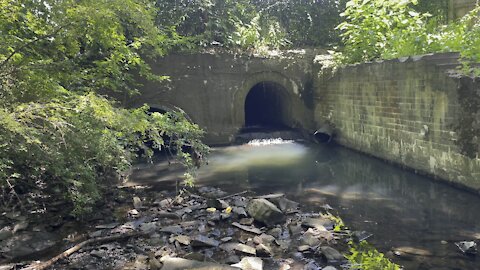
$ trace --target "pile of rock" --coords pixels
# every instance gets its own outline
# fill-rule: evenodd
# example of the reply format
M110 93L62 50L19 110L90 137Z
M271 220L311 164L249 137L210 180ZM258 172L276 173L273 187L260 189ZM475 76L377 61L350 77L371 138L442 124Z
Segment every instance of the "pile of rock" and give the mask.
M52 267L55 269L161 269L165 270L186 269L240 269L249 270L272 269L334 269L347 262L341 251L346 252L349 234L334 231L335 222L326 211L319 213L305 213L299 210L299 204L286 198L283 194L275 194L257 197L248 197L240 195L229 196L216 188L203 187L194 192L186 192L179 196L166 192L157 193L144 191L135 195L130 203L131 208L126 211L124 222L97 225L89 234L90 238L102 237L133 232L141 232L143 237L132 237L124 242L113 242L85 248L65 259L61 260Z

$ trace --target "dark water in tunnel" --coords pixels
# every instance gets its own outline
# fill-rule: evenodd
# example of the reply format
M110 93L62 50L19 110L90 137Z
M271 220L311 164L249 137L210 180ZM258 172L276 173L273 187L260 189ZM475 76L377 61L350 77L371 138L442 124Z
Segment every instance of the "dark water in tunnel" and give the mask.
M286 193L289 197L302 203L304 209L317 210L326 203L332 206L344 220L346 224L354 230L364 230L375 235L369 240L380 250L407 269L480 269L480 259L462 255L454 244L455 241L480 239L480 197L398 168L381 161L335 145L315 145L293 142L277 141L276 143L245 145L215 148L209 158L209 165L200 169L197 185L217 186L232 193L250 189L259 194L279 192ZM182 171L160 165L142 165L133 173L132 180L142 183L165 185L165 181L169 181L180 176ZM400 250L405 255L399 256L392 254L392 250Z

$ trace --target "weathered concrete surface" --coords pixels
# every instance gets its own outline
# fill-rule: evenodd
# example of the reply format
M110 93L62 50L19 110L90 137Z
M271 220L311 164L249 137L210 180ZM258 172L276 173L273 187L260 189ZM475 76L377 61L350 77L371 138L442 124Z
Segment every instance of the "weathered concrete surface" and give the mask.
M245 123L245 114L244 109L246 96L255 85L262 82L271 82L278 86L278 94L282 101L282 120L286 126L308 130L313 129L313 79L312 64L315 54L311 52L300 51L282 54L281 56L257 57L245 55L217 54L170 55L152 64L155 74L170 76L170 83L146 82L141 89L142 94L126 101L127 106L138 106L145 104L162 109L171 109L178 107L185 111L192 120L206 130L207 134L205 139L208 144L223 144L232 142L235 136Z
M414 57L346 67L333 74L326 72L319 74L315 81L315 118L317 127L325 123L334 124L337 134L336 141L343 145L455 183L465 185L480 192L480 81L469 78L459 79L449 75L448 71L456 66L457 54L439 54L421 57Z
M146 103L153 107L168 110L177 107L183 109L191 119L207 131L206 141L209 145L230 143L245 124L245 101L250 90L259 83L268 82L278 86L268 94L279 92L275 100L281 100L279 115L284 125L311 133L325 125L334 126L337 142L346 146L452 182L480 190L480 81L467 78L457 79L447 73L458 65L458 55L450 53L408 58L351 66L338 70L334 75L327 71L319 72L322 68L321 64L316 62L314 50L300 53L289 53L273 57L256 57L243 55L217 54L172 55L159 60L153 64L155 74L172 76L169 83L145 83L139 96L126 101L127 105L138 106Z

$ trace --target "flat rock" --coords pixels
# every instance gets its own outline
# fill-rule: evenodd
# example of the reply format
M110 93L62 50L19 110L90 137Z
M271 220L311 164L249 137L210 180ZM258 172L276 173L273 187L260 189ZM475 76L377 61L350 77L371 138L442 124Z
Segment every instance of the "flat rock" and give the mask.
M227 265L220 264L207 262L203 262L178 258L166 257L168 258L162 258L161 261L163 264L162 270L183 270L187 269L192 270L238 270L238 268Z
M272 199L276 199L286 196L282 193L276 193L274 194L269 194L255 197L255 198L260 199L268 199L268 200Z
M334 228L335 224L335 222L330 219L326 218L307 218L302 222L302 226L304 226L310 228L314 228L320 231L325 231L328 229L332 230Z
M271 235L276 238L280 238L280 237L282 234L282 229L277 227L276 227L268 231L268 234Z
M262 234L258 236L253 237L255 238L253 239L256 244L271 244L276 240L275 237L272 236L267 234Z
M302 245L298 247L297 250L301 252L305 252L311 250L311 247L308 245Z
M57 245L59 240L60 240L56 234L45 232L20 232L22 233L16 234L8 239L3 241L0 249L0 253L7 258L11 258L24 257L29 255L38 253L43 252Z
M301 226L297 224L289 224L288 227L289 231L292 236L296 236L302 234L303 230Z
M193 212L193 210L189 207L185 207L181 209L175 211L175 215L176 214L179 216L183 216L184 214L188 214Z
M248 215L244 208L242 207L238 207L234 206L232 209L232 212L238 216L241 217L246 218Z
M477 244L473 241L462 241L460 242L456 242L455 244L463 253L470 254L476 254L477 252Z
M319 250L324 258L326 259L329 264L333 263L334 264L343 262L345 259L345 258L340 252L333 248L328 246L323 246L319 248Z
M22 231L28 228L29 222L27 221L21 221L16 224L15 225L13 229L13 233L18 233L16 232Z
M169 198L166 199L158 200L157 199L154 203L154 205L156 205L162 208L166 208L170 207L173 203L173 200Z
M175 234L181 234L183 231L182 227L178 225L172 225L174 226L169 226L161 228L160 231L161 232Z
M268 200L272 202L276 205L277 205L280 210L285 213L290 213L297 212L298 210L299 203L295 202L284 197L279 197L277 198L273 198Z
M207 206L212 208L221 209L225 209L230 206L229 205L226 201L219 199L211 199L207 200Z
M261 234L262 234L261 230L255 227L251 226L245 226L240 224L236 222L233 222L232 225L233 226L245 231L256 234L260 235Z
M250 255L256 255L256 249L250 246L244 244L238 243L227 243L220 245L220 248L228 252L236 251L244 253Z
M258 244L255 249L256 249L256 254L259 256L265 256L270 257L274 254L272 249L270 245L264 244L260 243L262 244Z
M191 241L191 238L187 236L183 235L178 235L171 238L173 239L173 240L178 242L183 245L187 246L190 245Z
M156 214L156 215L158 218L175 219L179 219L181 218L178 214L170 212L165 211L161 211Z
M263 260L257 257L245 257L238 263L231 266L237 267L243 270L263 270Z
M237 207L246 207L247 203L246 204L246 199L243 197L235 197L232 204Z
M139 215L139 211L135 209L131 209L133 210L130 210L126 213L130 216L133 216L134 217Z
M247 206L247 211L249 215L257 221L261 222L269 226L271 226L283 222L285 217L281 210L277 208L274 204L269 201L265 199L252 199Z
M214 239L201 235L197 235L192 239L191 244L194 247L202 247L206 246L217 247L220 245L220 242Z
M11 228L11 227L8 226L3 228L0 231L0 241L4 240L11 237L12 235L13 237L13 232Z
M139 197L135 196L134 198L133 196L133 205L135 209L140 209L143 205L142 201Z
M145 233L154 232L158 227L156 222L147 222L149 223L144 223L140 225L140 230Z
M305 245L311 246L315 246L319 245L322 241L320 239L318 235L314 230L310 229L309 229L302 235L301 240L301 242Z
M106 256L106 252L101 250L94 250L90 252L90 256L101 259Z
M17 265L15 264L8 264L6 265L0 265L0 270L12 270L17 269Z
M103 224L95 226L96 229L113 229L117 227L118 225L119 227L119 223L111 223L109 224Z
M244 218L240 219L239 223L242 225L249 225L253 224L254 220L253 218Z
M223 242L228 242L232 240L234 238L230 237L225 237L221 239L219 239Z
M225 263L230 264L234 264L240 262L240 260L239 256L238 256L234 254L233 254L229 256L225 259Z

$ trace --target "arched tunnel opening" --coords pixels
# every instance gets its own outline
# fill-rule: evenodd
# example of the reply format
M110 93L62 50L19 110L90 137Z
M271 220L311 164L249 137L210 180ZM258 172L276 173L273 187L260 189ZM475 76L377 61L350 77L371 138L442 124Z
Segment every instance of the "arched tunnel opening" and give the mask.
M289 120L288 122L290 108L287 90L280 84L272 82L262 82L253 86L246 97L245 104L245 128L250 129L254 128L269 129L274 129L276 130L289 128Z

